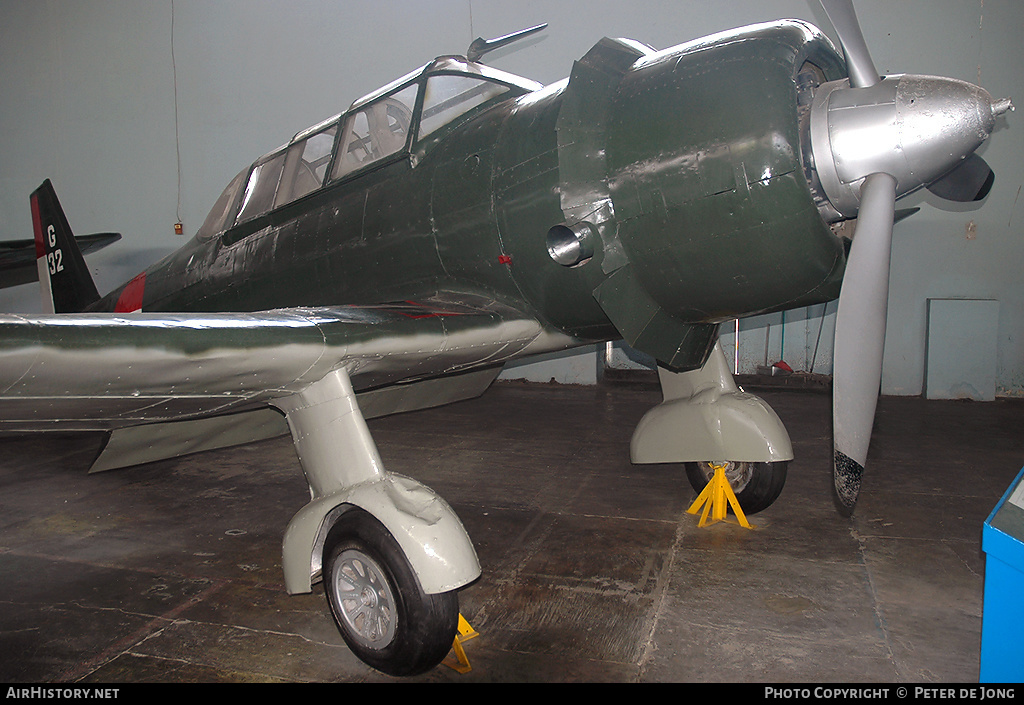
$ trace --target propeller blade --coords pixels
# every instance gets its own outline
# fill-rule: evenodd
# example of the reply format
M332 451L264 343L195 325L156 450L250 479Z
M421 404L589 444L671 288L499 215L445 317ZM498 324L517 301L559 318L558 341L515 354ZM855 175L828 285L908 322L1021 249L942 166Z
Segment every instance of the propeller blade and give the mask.
M857 17L852 0L821 0L821 5L838 35L845 55L851 86L858 88L869 87L879 82L880 78L870 54Z
M895 209L896 179L889 174L875 173L867 177L862 185L860 210L837 310L834 352L833 395L834 488L838 507L846 516L852 513L858 496L867 454L880 385L887 310L891 246Z
M944 199L957 202L966 202L979 201L985 198L991 189L995 178L994 173L982 157L973 152L950 172L927 186L928 190L935 195Z

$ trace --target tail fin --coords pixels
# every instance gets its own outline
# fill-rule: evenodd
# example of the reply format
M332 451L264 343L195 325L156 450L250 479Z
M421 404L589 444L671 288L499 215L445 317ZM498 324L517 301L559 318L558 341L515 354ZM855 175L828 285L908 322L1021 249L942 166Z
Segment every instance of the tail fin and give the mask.
M39 277L45 306L56 313L67 313L81 311L100 298L97 290L50 181L46 180L30 197Z

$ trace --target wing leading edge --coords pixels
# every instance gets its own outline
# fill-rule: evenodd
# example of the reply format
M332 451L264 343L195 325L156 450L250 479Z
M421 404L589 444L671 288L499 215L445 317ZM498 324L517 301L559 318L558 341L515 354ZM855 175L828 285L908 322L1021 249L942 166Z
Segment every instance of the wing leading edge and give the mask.
M65 314L30 316L0 315L0 431L101 430L219 415L266 406L271 400L297 393L338 367L345 367L357 392L499 365L544 343L547 334L538 321L492 299L473 295L438 294L418 302L280 310L252 313L168 314Z

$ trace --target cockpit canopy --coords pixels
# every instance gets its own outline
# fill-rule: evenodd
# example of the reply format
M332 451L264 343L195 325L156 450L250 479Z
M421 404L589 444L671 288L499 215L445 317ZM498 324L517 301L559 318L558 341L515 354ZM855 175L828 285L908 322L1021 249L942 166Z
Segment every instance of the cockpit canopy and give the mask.
M347 111L297 133L289 143L258 159L232 180L214 205L196 237L205 239L298 200L327 185L354 178L378 165L412 154L424 155L462 121L500 101L537 90L540 84L457 57L441 57L427 65L354 102Z

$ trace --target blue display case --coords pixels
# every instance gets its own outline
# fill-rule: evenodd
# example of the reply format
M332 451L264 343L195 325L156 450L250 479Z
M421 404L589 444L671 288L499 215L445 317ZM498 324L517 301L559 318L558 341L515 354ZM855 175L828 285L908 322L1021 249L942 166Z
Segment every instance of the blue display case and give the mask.
M983 525L982 548L986 555L980 674L980 682L1024 683L1024 471L1022 469Z

